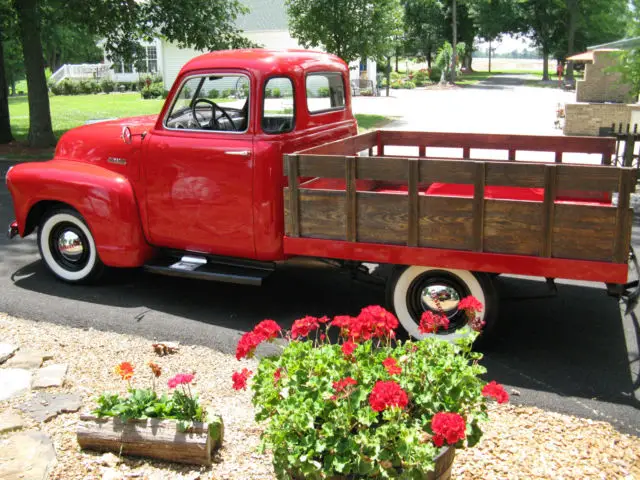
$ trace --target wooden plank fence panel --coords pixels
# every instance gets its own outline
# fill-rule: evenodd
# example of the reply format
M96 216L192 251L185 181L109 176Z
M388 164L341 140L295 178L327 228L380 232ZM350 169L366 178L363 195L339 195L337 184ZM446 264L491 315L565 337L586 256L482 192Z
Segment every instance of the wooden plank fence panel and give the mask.
M541 164L527 164L503 162L486 162L486 184L492 186L508 186L530 188L540 188L544 187L544 170L545 166Z
M408 233L408 222L407 195L386 194L371 192L357 192L357 206L358 214L357 223L358 241L376 243L386 243L398 245L406 245Z
M420 220L419 245L425 247L469 250L473 249L473 199L456 197L442 197L422 196L419 198Z
M580 259L588 259L602 261L613 261L614 243L616 235L616 208L586 205L557 203L555 206L552 248L552 256L557 258Z
M346 224L344 203L346 195L344 191L325 191L300 189L300 236L329 239L345 240L345 234Z
M503 253L525 255L539 255L542 248L542 221L543 203L529 202L490 199L485 201L484 226L484 251L494 253Z

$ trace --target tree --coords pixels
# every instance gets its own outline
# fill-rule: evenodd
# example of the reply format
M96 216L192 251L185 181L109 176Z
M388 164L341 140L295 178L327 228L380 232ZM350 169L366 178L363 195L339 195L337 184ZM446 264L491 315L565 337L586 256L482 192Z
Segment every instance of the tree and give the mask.
M623 80L632 85L632 93L636 95L640 94L640 48L636 47L624 52L621 56L621 65L618 70L621 71ZM629 37L636 37L640 36L640 0L631 0L631 11L629 17L629 23L627 31Z
M501 38L503 34L516 32L518 28L517 19L516 4L514 0L474 0L469 2L470 12L477 30L477 34L480 39L489 43L488 58L489 56L489 72L491 72L491 44Z
M321 47L348 62L359 58L376 57L388 54L394 43L394 38L402 34L402 19L403 11L399 0L346 0L342 1L326 0L286 0L290 32L293 37L306 47Z
M432 58L438 48L445 41L446 23L445 11L441 2L437 0L407 0L405 3L404 23L405 27L405 52L411 55L420 56L424 57L429 68L431 67Z
M48 17L57 15L57 20L62 25L81 32L90 32L105 38L105 44L111 56L129 59L135 55L140 41L161 36L183 47L192 47L199 50L208 49L232 48L251 45L241 35L235 24L236 18L247 10L236 0L148 0L144 2L132 0L12 0L13 9L17 15L28 85L30 125L29 130L29 143L33 146L47 146L55 144L51 123L48 94L44 70L45 49L41 40L41 33Z
M0 144L5 144L11 142L13 138L10 125L10 115L8 103L8 85L7 80L4 47L8 32L13 24L12 11L7 0L0 0Z
M563 36L566 7L564 0L519 0L517 5L518 25L518 30L532 39L535 45L541 48L543 57L543 76L542 80L549 80L549 57L555 45L559 44Z

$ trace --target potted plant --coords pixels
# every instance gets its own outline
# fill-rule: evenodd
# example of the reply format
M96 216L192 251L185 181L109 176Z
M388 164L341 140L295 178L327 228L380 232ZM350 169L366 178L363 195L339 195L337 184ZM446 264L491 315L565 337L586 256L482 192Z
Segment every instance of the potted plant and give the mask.
M128 385L128 394L124 396L109 393L103 394L97 399L97 407L89 414L81 415L77 431L77 439L81 448L155 458L174 462L210 465L212 451L221 445L223 436L223 423L219 416L203 410L198 398L191 390L194 374L188 373L177 374L166 382L171 394L164 393L159 395L156 390L156 379L162 375L161 367L153 362L148 364L152 374L152 388L134 388L131 383L135 368L130 362L122 362L114 370Z
M486 397L494 397L500 402L508 401L508 394L495 382L486 384L478 377L487 371L477 363L483 355L471 351L472 344L482 326L476 314L483 307L474 297L460 300L459 308L468 316L468 335L451 344L434 335L418 341L398 341L394 332L399 323L394 315L379 306L365 307L357 317L339 316L332 319L307 316L294 322L290 332L284 332L274 320L264 320L239 340L236 355L238 359L252 356L260 343L281 337L287 341L279 356L261 358L252 382L253 398L257 421L264 422L263 445L272 450L275 473L281 479L330 479L373 478L448 479L455 449L475 445L482 435L481 423L487 419ZM449 321L443 313L424 312L420 325L421 332L437 334L437 330L448 328ZM252 372L245 368L233 374L234 389L245 389Z

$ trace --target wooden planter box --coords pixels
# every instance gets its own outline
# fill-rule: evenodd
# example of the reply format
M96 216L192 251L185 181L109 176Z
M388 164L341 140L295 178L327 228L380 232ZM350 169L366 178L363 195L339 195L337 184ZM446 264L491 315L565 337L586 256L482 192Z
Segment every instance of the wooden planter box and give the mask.
M220 418L220 423L208 423L196 422L185 431L182 431L180 424L177 420L146 419L140 420L135 419L124 421L116 417L105 417L101 418L88 414L82 414L77 430L77 441L82 449L113 452L118 454L146 457L180 463L210 465L212 452L222 444L224 427Z

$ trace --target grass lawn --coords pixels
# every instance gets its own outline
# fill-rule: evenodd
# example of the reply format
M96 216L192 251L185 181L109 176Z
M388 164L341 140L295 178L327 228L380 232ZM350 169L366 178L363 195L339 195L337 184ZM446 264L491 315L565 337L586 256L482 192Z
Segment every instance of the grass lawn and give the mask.
M558 83L557 76L550 71L550 79L553 83L542 82L542 71L534 70L501 70L499 71L493 71L490 73L486 71L477 71L467 74L463 74L457 77L456 85L464 86L475 85L494 76L507 75L529 75L533 78L525 79L523 83L527 86L546 88L558 88ZM582 72L575 72L575 79L582 79L583 75Z
M50 103L54 134L58 137L68 130L84 124L89 120L126 117L139 115L159 113L164 103L164 99L143 100L138 93L130 94L109 94L66 96L50 96ZM25 142L28 134L29 120L28 101L26 96L9 97L9 105L12 129L14 137L21 142ZM379 115L357 114L356 117L361 131L376 129L391 121L388 117ZM26 158L30 155L25 151L20 156ZM218 99L217 104L230 100Z

